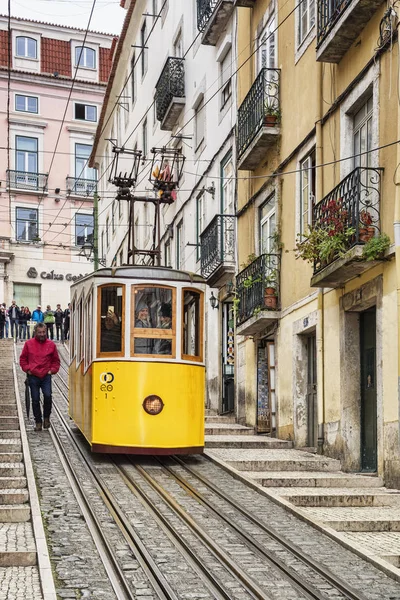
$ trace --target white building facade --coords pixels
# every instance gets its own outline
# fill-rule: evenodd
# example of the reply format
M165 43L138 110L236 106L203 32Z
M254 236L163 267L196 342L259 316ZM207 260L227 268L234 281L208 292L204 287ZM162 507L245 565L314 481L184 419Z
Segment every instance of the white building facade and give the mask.
M104 257L107 265L132 264L132 257L128 257L129 227L128 202L115 200L116 188L108 182L113 152L109 138L119 147L141 150L142 156L135 192L137 196L155 196L150 180L152 148L180 148L186 159L175 201L161 206L161 265L202 274L210 286L206 302L207 389L206 407L218 413L234 412L234 346L233 283L235 268L235 229L236 187L234 173L235 153L236 99L235 83L237 2L216 3L210 0L132 0L125 2L126 18L115 56L99 126L96 135L91 165L99 169L99 254ZM151 249L155 208L152 203L135 202L134 229L136 247ZM135 262L147 264L150 258L135 256ZM127 156L123 162L125 171L129 171L131 159ZM210 302L211 295L218 300Z

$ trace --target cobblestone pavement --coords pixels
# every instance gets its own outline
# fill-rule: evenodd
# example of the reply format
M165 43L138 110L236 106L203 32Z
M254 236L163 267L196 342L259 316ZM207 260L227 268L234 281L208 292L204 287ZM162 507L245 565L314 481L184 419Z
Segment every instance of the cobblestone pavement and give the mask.
M42 600L42 595L39 574L37 567L8 567L6 568L0 568L0 600Z

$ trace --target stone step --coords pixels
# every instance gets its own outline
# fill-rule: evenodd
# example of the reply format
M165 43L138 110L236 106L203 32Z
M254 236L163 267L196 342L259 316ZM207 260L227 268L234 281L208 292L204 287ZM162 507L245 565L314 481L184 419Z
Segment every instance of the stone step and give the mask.
M237 449L233 456L229 449L216 449L212 452L236 469L243 471L318 471L335 472L340 470L340 461L323 456L305 453L290 449L274 450Z
M0 455L1 453L10 452L22 452L22 443L20 439L14 438L0 438Z
M14 430L10 429L2 430L0 428L0 440L18 439L18 441L21 437L21 433L20 430Z
M6 505L0 504L0 523L17 523L26 522L30 520L31 513L29 504L24 504Z
M17 462L19 463L0 463L0 477L21 477L25 475L25 471L23 463Z
M302 513L314 521L322 522L337 531L346 532L400 532L400 508L386 507L380 507L361 507L357 508L353 507L333 508L302 508Z
M0 416L15 417L19 414L18 413L16 403L13 404L10 403L6 404L0 404Z
M282 449L292 447L292 442L271 438L266 436L244 435L205 435L205 446L208 448L248 448L252 449L257 448Z
M20 522L16 523L0 523L0 567L36 566L37 562L37 556L32 524L28 522Z
M18 430L20 429L19 420L17 416L0 416L0 430L7 430L11 428L14 430Z
M29 494L27 488L23 489L0 489L0 504L5 505L24 504L29 501Z
M281 488L292 488L297 487L306 488L343 488L348 489L355 488L379 488L383 486L383 480L379 477L374 477L338 472L331 473L323 472L301 472L297 471L275 472L271 472L267 471L263 472L245 471L242 474L255 480L264 487Z
M286 492L282 495L287 500L296 506L303 507L382 507L387 506L400 507L400 494L389 493L385 493L385 490L372 492L365 490L348 490L344 493L336 493L334 491L328 491L322 495L316 494L298 493L298 490L288 493L286 488Z
M23 453L21 452L0 452L0 465L3 463L22 463L23 457Z
M226 424L236 424L236 419L234 415L227 416L225 415L207 415L206 414L205 419L206 425L207 423Z
M20 476L21 477L16 476L12 477L2 476L0 479L0 494L2 489L21 489L26 488L27 484L26 477Z
M236 424L226 424L210 423L206 423L205 430L205 435L254 435L254 428L244 426Z

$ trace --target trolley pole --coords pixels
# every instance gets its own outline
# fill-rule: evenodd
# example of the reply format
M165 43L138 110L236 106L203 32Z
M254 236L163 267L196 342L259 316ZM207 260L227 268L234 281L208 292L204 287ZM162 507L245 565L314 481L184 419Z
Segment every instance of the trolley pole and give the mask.
M98 195L96 190L93 197L93 210L94 220L93 243L93 248L94 268L95 272L99 267L98 241Z

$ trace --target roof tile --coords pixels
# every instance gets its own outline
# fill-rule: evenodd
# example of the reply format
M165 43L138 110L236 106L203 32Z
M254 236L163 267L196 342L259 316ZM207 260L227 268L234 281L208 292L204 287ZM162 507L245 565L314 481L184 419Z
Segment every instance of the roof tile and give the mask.
M110 74L112 63L111 57L111 53L110 49L106 48L100 47L100 67L99 78L100 82L107 82Z
M0 33L0 65L4 66L8 66L8 31L6 30L1 30Z
M41 47L41 73L57 73L64 76L70 77L72 76L71 55L70 42L43 37L42 36Z

